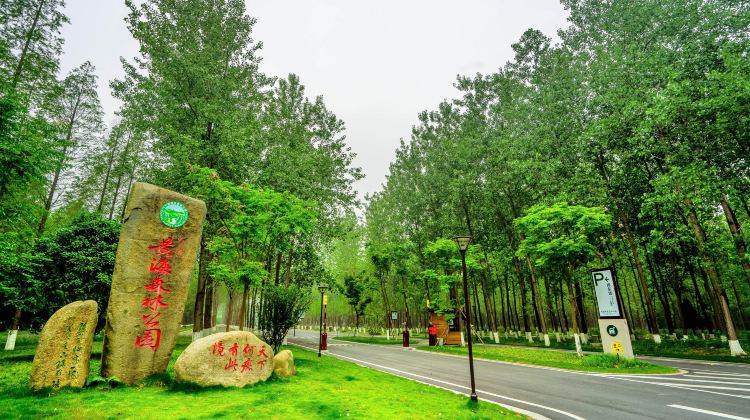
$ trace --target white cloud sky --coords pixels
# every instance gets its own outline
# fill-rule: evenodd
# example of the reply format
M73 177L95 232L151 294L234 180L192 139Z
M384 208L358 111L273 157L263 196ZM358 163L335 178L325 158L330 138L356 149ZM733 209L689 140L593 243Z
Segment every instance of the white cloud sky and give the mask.
M346 122L347 142L358 156L354 163L362 168L367 177L355 186L361 196L379 190L400 139L408 139L418 112L436 107L441 100L457 96L452 84L458 74L491 73L512 58L511 46L529 26L539 29L549 36L554 36L557 29L567 26L567 13L557 0L472 0L464 1L432 0L246 0L248 12L258 20L254 30L254 39L263 42L261 70L269 75L284 76L291 72L299 75L310 97L323 95L327 106ZM127 31L123 19L128 11L121 0L68 0L66 12L72 22L63 29L65 43L61 66L64 73L87 59L95 65L100 79L100 97L107 116L111 120L118 105L110 95L108 81L123 75L120 55L129 59L138 54L138 46Z

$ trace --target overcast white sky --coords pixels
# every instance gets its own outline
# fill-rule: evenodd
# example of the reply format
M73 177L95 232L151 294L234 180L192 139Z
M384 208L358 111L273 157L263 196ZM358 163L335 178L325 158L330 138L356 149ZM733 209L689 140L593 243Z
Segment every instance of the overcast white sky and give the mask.
M366 178L355 185L361 197L379 190L401 138L408 139L418 112L436 107L442 99L456 97L452 84L458 74L490 73L512 58L511 46L529 26L539 29L549 36L554 36L557 29L567 26L567 14L557 0L453 0L246 0L248 13L258 19L253 38L263 42L261 70L267 74L279 76L295 73L299 75L310 97L323 95L326 103L347 125L347 142L358 156L354 163L363 169ZM123 75L119 57L133 58L138 52L138 47L125 27L126 8L122 0L67 0L66 13L72 22L62 30L65 41L62 71L66 72L87 59L96 66L100 81L100 97L109 123L118 105L109 92L108 81Z

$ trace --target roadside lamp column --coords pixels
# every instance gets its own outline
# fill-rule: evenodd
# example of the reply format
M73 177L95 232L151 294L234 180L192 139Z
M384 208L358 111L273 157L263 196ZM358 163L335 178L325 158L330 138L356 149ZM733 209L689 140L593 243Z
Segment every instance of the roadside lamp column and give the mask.
M409 347L410 333L408 327L409 317L408 306L405 306L405 310L403 323L402 338L403 336L402 345L404 347Z
M318 287L321 294L321 300L320 321L319 342L319 346L318 357L321 357L321 350L327 350L327 342L326 344L327 337L327 333L325 332L324 319L324 307L325 293L328 288L328 285L322 282Z
M471 321L471 313L470 302L467 283L467 272L465 259L466 251L472 238L471 236L457 236L452 239L457 243L461 255L462 265L463 287L464 298L466 318L466 332L468 344L469 367L470 371L471 391L470 397L472 401L478 401L478 399L475 388L474 370L472 344Z

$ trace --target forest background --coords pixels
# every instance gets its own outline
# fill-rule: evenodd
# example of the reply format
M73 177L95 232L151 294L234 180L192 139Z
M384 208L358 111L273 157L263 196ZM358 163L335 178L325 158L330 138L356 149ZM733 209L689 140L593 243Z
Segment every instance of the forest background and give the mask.
M462 312L458 252L449 237L466 232L475 238L469 253L470 291L479 331L590 331L596 319L589 269L608 265L617 268L628 323L659 342L661 334L717 331L728 336L733 353L741 354L738 331L747 328L750 296L750 258L747 254L750 182L750 63L748 59L750 7L743 1L562 1L571 15L557 42L530 28L513 46L515 58L490 75L459 76L454 85L461 96L420 114L409 141L402 141L382 190L367 198L361 219L352 183L363 176L345 142L343 122L318 98L308 99L298 77L275 78L259 72L260 44L251 37L255 20L247 15L243 2L198 0L130 2L126 25L140 47L139 57L123 60L125 77L109 82L113 93L123 104L115 124L105 127L97 93L96 68L85 62L58 79L63 4L57 0L2 0L0 20L0 164L0 323L8 329L38 328L53 311L73 299L94 298L105 306L119 225L128 191L135 179L151 182L207 201L209 212L192 293L184 320L197 332L223 321L255 328L262 311L263 296L291 286L309 293L320 281L334 285L334 324L368 322L391 329L390 312L396 310L408 326L424 326L427 307L451 317ZM317 310L312 302L307 319L311 323Z

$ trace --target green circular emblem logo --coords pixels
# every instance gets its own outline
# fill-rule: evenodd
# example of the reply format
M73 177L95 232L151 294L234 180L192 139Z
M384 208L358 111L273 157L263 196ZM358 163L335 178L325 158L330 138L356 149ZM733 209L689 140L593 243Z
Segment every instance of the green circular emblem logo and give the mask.
M167 202L161 207L160 214L160 218L163 224L172 228L178 228L184 225L188 219L188 210L181 202Z
M618 332L618 329L613 325L609 325L607 328L607 332L610 336L614 337L617 336Z

